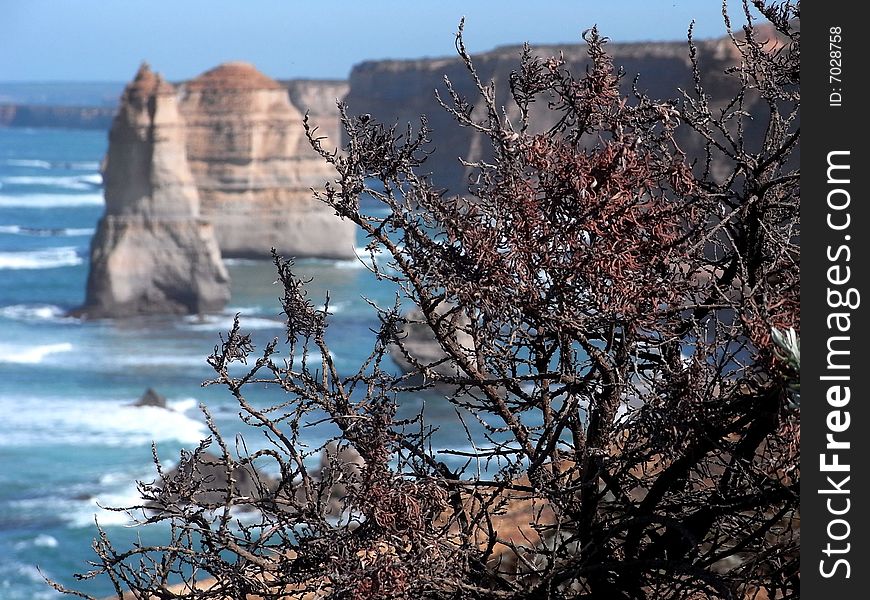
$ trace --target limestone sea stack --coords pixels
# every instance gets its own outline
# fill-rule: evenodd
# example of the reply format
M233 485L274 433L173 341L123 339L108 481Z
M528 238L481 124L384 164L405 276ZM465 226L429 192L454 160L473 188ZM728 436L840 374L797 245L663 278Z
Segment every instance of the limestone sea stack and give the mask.
M91 244L91 257L84 313L90 317L117 317L141 314L168 313L198 313L220 310L229 298L229 281L212 226L201 218L199 195L186 158L185 128L179 114L176 90L143 63L133 81L126 87L109 135L110 143L103 174L106 208Z
M268 257L273 246L283 256L335 258L353 258L355 229L352 223L339 219L332 210L314 199L311 191L334 177L331 167L310 148L303 127L303 114L291 103L287 88L243 62L230 62L219 66L182 85L180 91L180 110L187 127L187 155L200 196L202 216L214 226L220 248L225 257Z

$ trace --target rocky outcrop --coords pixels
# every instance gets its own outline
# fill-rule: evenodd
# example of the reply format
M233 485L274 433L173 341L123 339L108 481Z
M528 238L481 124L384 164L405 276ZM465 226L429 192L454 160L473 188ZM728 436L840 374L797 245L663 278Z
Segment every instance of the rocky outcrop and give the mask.
M247 63L232 62L221 65L180 86L180 108L187 130L187 155L201 200L202 216L213 225L223 255L230 257L251 257L268 256L273 246L282 255L300 257L353 258L355 231L353 223L340 220L331 210L313 199L310 188L318 188L334 176L331 167L310 149L303 127L303 113L290 102L290 93L295 93L298 102L314 104L323 118L323 94L330 94L326 87L296 85L290 90L259 72ZM336 135L337 123L334 107L328 125L320 128ZM333 91L342 91L341 85Z
M403 372L423 376L429 371L435 374L448 377L461 377L464 373L457 363L450 359L427 322L421 309L415 308L403 316L405 320L399 333L401 344L392 344L389 348L389 355ZM474 360L474 340L467 330L469 322L464 314L452 312L453 306L442 302L434 309L438 319L442 320L447 332L469 360Z
M152 407L173 410L168 406L166 397L158 393L152 388L148 388L144 394L135 402L130 406L137 407Z
M208 452L204 452L197 456L185 461L167 473L162 480L155 483L163 492L159 501L151 502L150 506L153 510L166 509L173 505L192 500L200 506L217 507L223 506L228 493L235 498L248 498L252 500L258 500L272 493L278 486L278 482L266 475L257 471L250 464L233 466L228 475L226 464L220 456ZM182 490L194 491L193 495L178 494Z
M274 509L291 510L294 504L301 505L308 501L305 490L299 484L298 480L284 482L263 472L251 462L234 460L229 470L223 457L203 450L198 454L182 454L182 461L153 484L158 496L148 504L152 510L164 509L192 501L201 506L217 507L223 505L228 494L240 501L236 505L243 509L252 507L248 502L256 503L258 508L269 506ZM309 476L315 490L322 495L321 505L328 515L338 517L345 508L344 501L350 487L358 485L365 463L356 448L331 442L322 449L319 468L309 471Z
M104 171L106 209L91 244L90 268L84 313L91 317L112 317L157 313L196 313L220 310L229 298L229 281L211 225L200 218L199 196L186 159L184 126L179 116L175 89L144 64L125 91L110 133L110 145Z
M93 241L85 314L104 318L149 313L201 313L220 309L229 297L228 278L220 257L269 257L273 247L284 256L302 257L353 258L356 228L313 199L311 188L319 188L332 177L331 167L311 150L302 127L303 111L308 111L320 134L339 139L335 94L344 95L347 86L341 82L288 82L281 85L245 63L226 63L174 88L144 66L126 89L112 127L104 175L106 211Z

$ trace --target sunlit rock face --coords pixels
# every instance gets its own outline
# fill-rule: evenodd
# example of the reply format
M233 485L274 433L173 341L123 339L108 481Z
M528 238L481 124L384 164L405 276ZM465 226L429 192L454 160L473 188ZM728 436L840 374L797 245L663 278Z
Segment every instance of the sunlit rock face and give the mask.
M283 256L338 258L354 257L354 225L336 217L332 210L313 199L312 188L319 188L334 176L330 166L311 150L303 128L303 113L291 103L288 88L269 78L247 63L232 62L221 65L182 85L180 92L180 110L187 128L187 156L201 200L202 216L214 226L222 254L229 257L267 257L273 247ZM326 120L328 130L336 130L335 110ZM303 99L313 91L297 84L295 90Z
M90 268L83 312L91 317L120 317L141 314L210 312L221 309L229 298L229 281L212 227L201 218L199 195L186 158L185 127L178 111L176 89L143 64L135 78L126 88L110 132L110 144L103 172L106 208L91 245Z
M303 127L303 111L307 111L325 147L337 147L339 125L336 101L348 91L345 82L298 81L278 83L244 62L222 64L192 80L173 87L144 64L124 92L110 132L110 142L103 172L106 208L93 241L86 302L81 312L93 317L116 317L140 314L211 312L223 308L229 297L229 281L222 257L269 257L273 248L286 257L350 258L354 256L355 226L336 217L333 211L313 199L312 189L321 188L333 175L331 167L311 149Z

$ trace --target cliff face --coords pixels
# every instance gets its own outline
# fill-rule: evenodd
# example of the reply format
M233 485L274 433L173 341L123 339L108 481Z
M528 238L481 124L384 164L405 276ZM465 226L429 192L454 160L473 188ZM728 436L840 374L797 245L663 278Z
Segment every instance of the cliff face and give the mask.
M110 133L110 145L104 172L106 211L92 240L90 268L84 312L90 317L111 317L153 313L192 313L220 310L229 298L229 281L211 225L201 219L198 192L186 159L185 130L178 111L175 89L143 64L132 83L127 86Z
M337 102L345 98L349 90L349 82L337 80L291 80L279 82L287 89L291 103L303 116L307 111L311 125L317 126L317 134L327 138L323 143L326 148L335 148L340 144L342 132L338 117ZM306 155L311 153L307 140L303 136L304 148L300 149L301 154Z
M464 66L458 58L364 62L354 67L350 76L350 90L345 100L351 114L368 113L382 122L419 125L419 115L426 115L433 132L432 136L435 152L423 166L433 174L433 182L457 194L466 192L468 171L460 165L459 157L471 161L490 157L487 139L467 129L460 128L434 97L436 88L449 101L443 77L448 77L459 94L475 104L475 114L483 114L477 91ZM693 90L691 66L686 42L609 44L607 48L616 66L624 68L623 93L630 95L634 76L640 74L637 88L654 98L667 99L677 97L678 88ZM698 48L708 94L712 95L714 104L730 97L736 90L735 79L723 76L721 71L738 59L729 40L700 41ZM510 100L508 77L520 64L521 47L507 47L474 56L474 63L483 82L494 81L497 102L504 105L509 117L518 118L519 112ZM533 47L533 54L544 57L563 55L568 69L577 76L582 75L588 63L585 44ZM556 113L548 109L545 101L539 100L532 108L533 131L543 131L556 123ZM697 154L703 149L696 140L687 135L680 140L689 154ZM750 138L760 138L761 130L746 132Z
M0 104L0 126L7 127L42 127L84 129L108 129L116 109L106 107L46 106L19 104L5 104Z
M320 187L333 176L330 167L310 149L302 124L302 112L291 103L288 89L245 63L226 63L182 85L179 106L187 131L187 156L200 197L202 217L214 225L219 245L224 256L258 257L268 255L273 246L284 256L343 258L354 257L355 228L352 223L339 220L331 210L312 200L311 188ZM328 128L337 138L335 110L329 116L323 105L323 94L330 93L325 88L297 85L293 89L300 104L314 104L313 122L329 122Z

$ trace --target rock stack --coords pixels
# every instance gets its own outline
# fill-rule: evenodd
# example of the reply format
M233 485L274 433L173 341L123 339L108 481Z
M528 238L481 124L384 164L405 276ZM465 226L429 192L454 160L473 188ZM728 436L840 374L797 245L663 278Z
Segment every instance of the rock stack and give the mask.
M134 80L126 88L110 132L110 143L104 170L106 210L91 244L91 257L84 313L90 317L114 317L153 313L198 313L220 310L229 298L229 279L223 264L212 226L200 217L200 199L186 157L185 129L178 110L176 90L143 63Z
M91 317L115 317L153 313L199 313L220 310L229 298L229 282L221 257L269 258L273 247L286 257L354 258L355 226L338 218L331 209L313 199L312 188L319 188L333 176L332 168L311 149L304 132L302 112L291 102L291 96L314 103L315 124L338 142L338 111L323 96L347 91L342 82L296 82L291 88L274 81L246 63L226 63L174 88L144 64L125 90L112 126L104 173L106 211L92 243L86 303L81 312Z
M232 62L221 65L182 85L180 92L180 110L187 127L187 155L200 196L203 217L213 224L221 251L225 257L267 257L273 246L283 256L338 258L352 258L354 254L355 226L335 216L332 210L313 199L311 188L317 188L333 177L332 167L311 150L304 131L302 113L291 103L287 88L256 70L251 64Z

